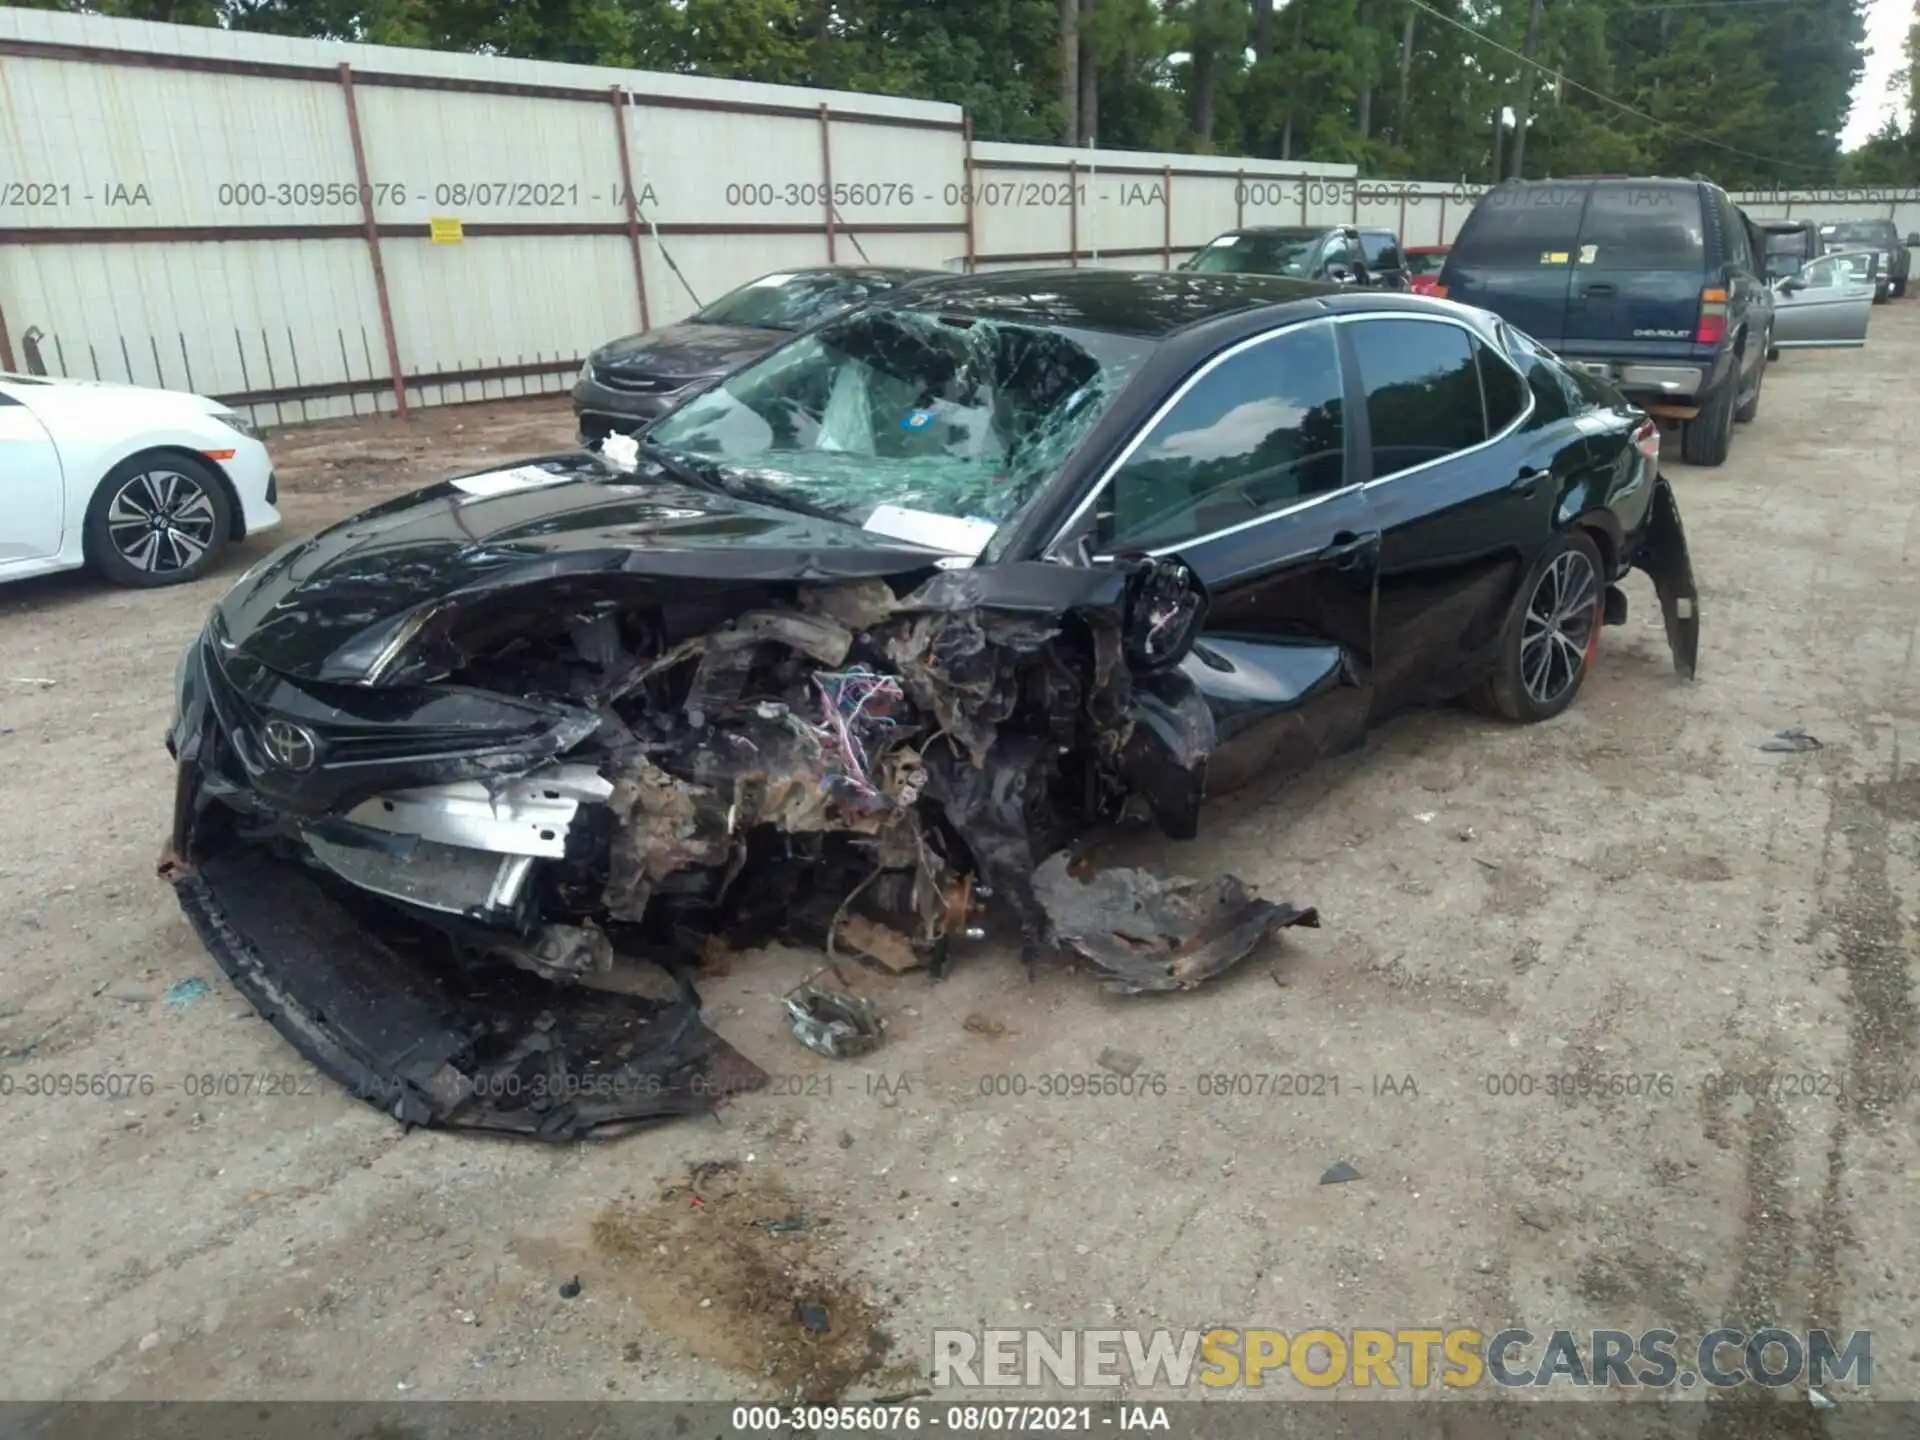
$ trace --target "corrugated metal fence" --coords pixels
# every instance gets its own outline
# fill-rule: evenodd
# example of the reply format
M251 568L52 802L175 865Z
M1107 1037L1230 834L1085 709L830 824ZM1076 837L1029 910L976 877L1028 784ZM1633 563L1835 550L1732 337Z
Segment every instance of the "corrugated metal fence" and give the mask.
M1482 187L1359 180L1350 166L975 143L957 106L558 64L319 42L38 11L0 9L0 367L167 386L220 395L270 424L567 388L586 351L611 336L674 321L753 276L798 265L861 261L959 269L1059 263L1165 268L1232 225L1349 222L1395 228L1409 245L1451 239ZM1752 196L1755 213L1896 214L1904 228L1920 223L1920 197Z

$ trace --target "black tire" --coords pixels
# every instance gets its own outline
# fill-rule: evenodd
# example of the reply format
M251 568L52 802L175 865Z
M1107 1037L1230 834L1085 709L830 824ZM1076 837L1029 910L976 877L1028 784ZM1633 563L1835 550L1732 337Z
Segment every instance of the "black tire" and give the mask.
M1768 360L1764 355L1757 368L1751 393L1745 400L1738 403L1733 416L1736 423L1748 423L1755 419L1759 411L1761 396ZM1771 351L1770 336L1768 350Z
M1598 547L1583 530L1562 531L1549 543L1529 571L1517 595L1501 637L1497 669L1467 698L1478 708L1515 723L1536 723L1556 716L1573 704L1590 669L1604 617L1605 579ZM1562 589L1574 609L1565 610L1559 597Z
M1781 349L1777 346L1770 346L1767 354L1767 358L1770 363L1778 361L1781 357Z
M1892 282L1892 295L1896 298L1904 298L1907 292L1908 277L1902 277Z
M131 588L150 588L191 582L206 573L223 551L232 533L232 508L223 482L206 462L170 452L136 455L117 465L99 485L89 505L82 531L88 565L107 582Z
M1711 392L1695 418L1684 423L1681 438L1681 457L1686 464L1706 467L1720 466L1726 459L1729 451L1737 397L1737 376L1731 374L1721 385Z

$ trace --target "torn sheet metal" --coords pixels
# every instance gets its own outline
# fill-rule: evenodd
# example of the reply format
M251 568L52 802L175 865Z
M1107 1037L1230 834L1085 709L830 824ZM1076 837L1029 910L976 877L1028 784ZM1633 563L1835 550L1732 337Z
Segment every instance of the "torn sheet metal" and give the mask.
M409 938L382 925L380 933L303 869L242 846L173 876L176 895L199 937L243 994L282 1036L340 1086L408 1125L497 1131L563 1140L714 1108L725 1095L765 1085L766 1075L704 1026L691 987L671 1003L554 984L503 964L458 964L432 932Z
M1119 994L1191 989L1233 967L1269 936L1286 926L1318 927L1317 911L1260 900L1245 883L1229 875L1205 882L1181 877L1163 880L1139 869L1099 869L1080 879L1073 874L1071 856L1065 851L1049 857L1034 875L1033 890L1055 936L1115 976L1105 987Z
M1698 592L1684 528L1671 484L1664 476L1657 476L1647 529L1633 563L1651 577L1661 605L1665 629L1677 672L1688 681L1696 678L1699 643Z

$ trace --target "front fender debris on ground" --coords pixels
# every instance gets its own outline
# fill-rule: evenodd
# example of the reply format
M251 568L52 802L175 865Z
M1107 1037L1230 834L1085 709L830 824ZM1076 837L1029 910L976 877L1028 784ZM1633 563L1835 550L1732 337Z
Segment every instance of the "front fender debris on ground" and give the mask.
M1318 927L1317 911L1259 900L1245 883L1230 875L1205 882L1178 876L1163 880L1139 869L1103 868L1077 877L1067 852L1051 856L1035 874L1034 889L1054 935L1115 977L1106 983L1108 991L1131 994L1190 989L1232 967L1277 930L1290 926Z

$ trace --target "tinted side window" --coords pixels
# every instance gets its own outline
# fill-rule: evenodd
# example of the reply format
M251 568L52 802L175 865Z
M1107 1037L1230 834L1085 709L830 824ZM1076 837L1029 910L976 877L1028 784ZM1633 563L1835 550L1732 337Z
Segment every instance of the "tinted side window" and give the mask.
M1332 326L1315 324L1281 333L1228 358L1206 373L1154 427L1113 478L1095 537L1100 547L1158 548L1217 531L1344 485L1342 377Z
M1589 187L1584 185L1531 185L1514 189L1496 189L1479 200L1448 257L1456 265L1499 267L1538 266L1544 253L1573 251L1578 240L1582 211Z
M1529 335L1504 324L1500 328L1501 338L1507 342L1507 351L1526 378L1526 387L1534 393L1534 420L1564 420L1594 408L1594 403L1580 389L1572 373Z
M1343 235L1332 235L1326 241L1323 256L1323 263L1350 263L1359 257L1352 241Z
M1400 250L1391 235L1362 234L1361 241L1364 260L1370 267L1380 269L1402 269Z
M1485 407L1487 433L1492 436L1499 433L1516 421L1527 406L1526 386L1513 366L1504 362L1487 346L1477 339L1473 341Z
M1366 396L1375 480L1483 442L1486 436L1480 381L1468 333L1456 324L1421 321L1368 320L1349 327Z
M1579 235L1580 264L1611 270L1692 270L1704 268L1706 252L1699 186L1691 185L1621 185L1595 185Z
M1593 407L1577 386L1573 375L1555 361L1551 355L1528 335L1504 325L1499 328L1507 353L1525 377L1536 403L1536 421L1547 422L1564 419Z
M1715 203L1721 214L1728 262L1739 269L1751 272L1754 268L1752 247L1747 216L1725 196L1716 194Z

